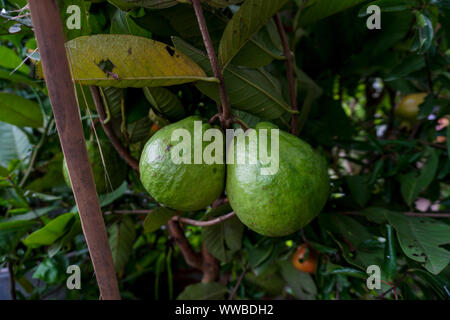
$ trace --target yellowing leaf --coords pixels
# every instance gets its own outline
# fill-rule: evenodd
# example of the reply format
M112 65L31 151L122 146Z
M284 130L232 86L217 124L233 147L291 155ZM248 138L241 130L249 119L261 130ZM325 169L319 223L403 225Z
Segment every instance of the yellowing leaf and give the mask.
M217 82L216 78L206 76L203 70L189 58L172 47L160 42L140 37L128 35L96 35L77 38L66 43L66 47L71 67L73 81L86 85L91 85L115 87L147 87L176 85L200 80L213 82Z

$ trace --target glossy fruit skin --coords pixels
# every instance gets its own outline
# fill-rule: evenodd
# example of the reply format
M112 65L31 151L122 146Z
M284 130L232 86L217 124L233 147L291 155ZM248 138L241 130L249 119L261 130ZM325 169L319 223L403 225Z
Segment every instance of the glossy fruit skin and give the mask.
M96 187L97 194L103 194L111 192L120 186L126 178L127 174L127 166L117 153L109 141L105 140L100 140L100 144L102 149L102 152L105 163L106 171L104 167L98 145L96 141L86 141L86 146L89 160L94 176L94 180ZM65 159L63 162L63 174L66 185L71 186L70 180ZM108 173L109 181L106 175L106 172Z
M307 249L309 248L304 244L303 244L298 247L296 251L292 257L292 263L295 268L300 271L305 272L312 274L314 273L317 267L317 256L315 252L311 250ZM309 254L306 260L304 260L306 254L308 250L309 250Z
M329 181L327 164L324 158L314 151L310 145L295 136L280 130L279 135L279 168L277 173L273 175L262 175L260 169L266 167L258 160L257 164L231 164L229 158L227 166L227 182L226 186L228 198L233 209L241 222L254 231L263 235L274 237L285 236L297 231L305 226L318 215L328 199L329 193ZM259 123L256 127L257 136L259 137L259 130L275 128L271 123ZM247 151L249 143L246 139Z
M425 100L427 93L416 93L414 94L410 94L403 97L397 106L395 110L395 115L399 118L411 122L416 122L419 112L419 107Z
M193 158L194 152L194 121L203 121L201 117L196 116L192 116L170 125L164 127L156 132L149 140L146 144L141 155L140 162L140 177L144 187L155 200L164 205L175 210L186 211L193 211L204 209L220 196L224 189L225 175L225 164L207 164L202 161L202 164L194 164L192 159L192 164L176 164L172 161L170 149L180 142L171 142L172 132L177 129L184 129L190 132L191 136L191 157ZM207 129L212 128L208 123L203 122L202 126L203 134ZM204 142L202 152L207 145L211 142Z

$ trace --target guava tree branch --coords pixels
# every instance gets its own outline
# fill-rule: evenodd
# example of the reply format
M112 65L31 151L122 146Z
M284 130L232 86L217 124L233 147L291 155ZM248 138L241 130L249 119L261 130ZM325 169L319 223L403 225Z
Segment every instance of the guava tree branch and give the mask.
M95 106L102 126L105 132L113 146L118 153L127 163L131 167L139 174L139 164L138 160L133 157L130 153L128 149L126 149L114 132L109 121L106 125L104 122L106 118L105 108L104 107L102 98L100 96L99 90L96 86L91 86L90 88Z
M224 215L211 220L203 221L196 220L179 216L175 216L170 220L177 222L182 222L182 223L200 227L207 227L219 224L235 216L235 212L234 211ZM113 211L106 211L103 215L119 214L128 215L135 215L150 214L152 210L115 210Z
M188 224L195 226L202 227L207 227L222 223L223 222L235 216L235 212L234 211L224 215L211 220L204 221L200 221L182 217L178 216L175 216L171 219L174 221L179 221L183 223Z
M170 233L173 239L179 248L187 264L195 269L202 270L203 261L201 255L193 250L186 237L182 228L180 227L179 222L173 220L169 220L167 225Z
M191 0L196 15L203 40L210 62L214 75L219 81L219 92L222 109L223 122L222 125L226 127L230 127L230 120L232 119L232 115L230 103L226 90L223 75L220 67L218 61L210 36L204 16L200 1L201 0Z
M286 58L286 73L288 85L291 107L292 111L298 111L297 100L297 96L295 84L294 71L293 55L289 47L287 36L278 13L274 15L274 19L281 41L283 48L284 54ZM293 113L291 116L291 133L297 136L299 132L299 121L298 114Z

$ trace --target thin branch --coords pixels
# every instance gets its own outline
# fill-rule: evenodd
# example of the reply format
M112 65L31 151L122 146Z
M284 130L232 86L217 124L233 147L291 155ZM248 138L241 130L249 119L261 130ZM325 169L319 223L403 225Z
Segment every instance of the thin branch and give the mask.
M33 151L30 162L26 171L22 179L19 184L19 187L22 188L29 177L34 168L35 163L37 159L38 153L41 148L45 142L46 139L49 131L50 131L54 123L53 119L48 122L40 139Z
M202 259L201 255L193 250L184 233L178 222L173 220L169 220L167 225L170 233L173 239L179 248L187 264L195 269L202 270Z
M278 13L274 15L274 20L282 43L284 54L286 58L286 73L288 85L291 107L292 111L298 111L297 100L297 96L295 84L294 71L293 55L289 47L287 36ZM299 132L299 121L298 114L291 114L291 133L297 136Z
M237 280L236 284L231 293L228 300L233 300L234 297L242 281L245 274L250 266L250 263L248 263L245 267L241 274Z
M106 124L104 123L106 116L102 98L100 96L98 87L92 86L90 88L96 109L102 126L105 132L115 149L122 158L139 174L139 164L138 160L133 157L130 153L128 149L125 148L119 139L115 134L109 122Z
M223 222L235 216L235 212L234 211L224 215L211 220L204 221L200 221L179 216L174 216L171 220L173 221L182 222L182 223L200 227L207 227L215 225ZM104 212L104 215L120 214L127 215L137 215L150 214L153 210L114 210L112 211L108 211Z
M202 247L202 273L203 271L202 283L208 283L216 281L219 276L220 272L220 266L219 262L207 249L205 242L203 242Z
M406 216L417 217L423 217L442 218L449 218L450 220L450 213L428 213L404 212L398 212ZM363 214L359 212L351 211L347 211L349 212L338 212L346 215L363 216Z
M223 76L222 71L219 65L218 61L209 33L201 5L200 0L191 0L196 15L203 40L210 62L214 75L219 81L219 92L221 104L222 105L223 121L222 125L225 127L229 127L231 123L232 115L230 103L226 90ZM219 109L219 114L221 111Z
M202 227L207 227L222 223L223 222L235 216L235 212L234 211L232 212L227 214L211 220L204 221L200 221L182 217L178 216L175 216L170 220L177 221L195 226Z

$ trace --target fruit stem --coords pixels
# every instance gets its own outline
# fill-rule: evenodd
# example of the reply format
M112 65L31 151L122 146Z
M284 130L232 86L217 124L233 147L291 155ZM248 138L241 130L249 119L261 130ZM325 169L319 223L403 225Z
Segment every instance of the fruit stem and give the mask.
M284 54L286 58L286 74L288 82L288 87L290 99L291 107L292 111L298 111L297 100L297 95L295 86L294 69L293 55L289 47L287 36L280 18L278 13L276 13L273 18L275 22L281 41L283 48ZM299 122L298 113L292 113L291 118L291 133L296 136L298 135L299 131Z
M222 127L226 128L230 127L231 123L232 115L230 103L229 98L226 91L225 84L222 72L220 67L218 61L210 36L201 5L200 0L191 0L197 19L202 36L203 40L210 62L214 75L219 81L218 85L221 104L223 109L221 111L219 106L219 113L222 113L221 123Z

